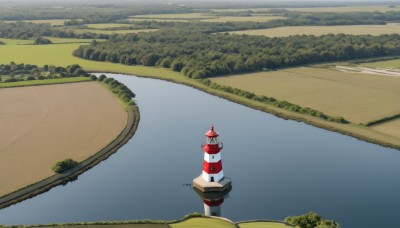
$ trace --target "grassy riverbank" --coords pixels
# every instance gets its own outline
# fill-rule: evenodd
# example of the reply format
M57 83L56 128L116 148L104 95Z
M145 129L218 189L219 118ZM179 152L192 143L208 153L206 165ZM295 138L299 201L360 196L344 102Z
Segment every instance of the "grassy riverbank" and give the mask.
M400 139L358 124L341 124L325 121L315 117L292 112L263 103L218 90L213 89L198 81L186 77L181 74L166 69L160 68L140 66L131 66L106 62L97 62L80 59L72 56L72 51L76 49L80 44L72 43L67 44L35 45L4 45L0 46L0 52L4 53L0 58L0 63L21 62L42 66L46 64L65 66L73 64L78 64L88 71L97 72L103 72L118 73L142 76L161 79L183 84L202 90L206 92L259 110L271 113L279 117L301 121L312 125L355 137L363 140L394 148L400 149ZM45 58L36 56L47 56Z

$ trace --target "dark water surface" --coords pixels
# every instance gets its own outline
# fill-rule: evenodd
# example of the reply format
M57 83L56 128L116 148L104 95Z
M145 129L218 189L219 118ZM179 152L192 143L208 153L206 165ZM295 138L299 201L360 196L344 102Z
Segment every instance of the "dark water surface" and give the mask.
M129 86L137 95L136 100L141 110L141 120L135 136L115 154L105 161L82 175L75 181L0 211L0 225L25 224L142 219L178 219L190 212L203 212L203 203L191 187L183 186L201 173L203 156L200 146L204 141L204 133L213 123L225 145L222 154L224 173L233 179L233 188L223 205L223 215L235 221L260 218L281 219L289 215L296 215L314 211L326 218L337 220L343 227L397 227L400 201L400 151L385 148L297 122L280 119L271 115L236 104L181 85L158 80L108 74Z

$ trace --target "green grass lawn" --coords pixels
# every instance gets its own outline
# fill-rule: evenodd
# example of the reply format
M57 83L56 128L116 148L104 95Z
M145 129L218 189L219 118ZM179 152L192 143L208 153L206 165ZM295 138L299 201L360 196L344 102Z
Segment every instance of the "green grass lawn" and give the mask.
M395 60L382 61L367 63L363 63L359 65L361 66L368 67L372 67L389 68L400 68L400 59L397 59Z
M236 227L232 224L226 221L220 219L216 219L212 218L203 217L201 218L192 218L179 223L171 224L170 225L171 227L176 228L185 228L189 227L194 228L232 228Z
M86 81L90 81L90 78L84 77L74 77L70 78L62 78L52 79L36 80L24 81L12 82L4 83L0 83L0 88L20 87L26 86L45 85L53 84L70 83Z
M290 228L293 226L289 226L282 223L272 222L249 222L247 223L240 223L238 224L240 228Z
M49 226L45 226L42 228L164 228L169 227L168 225L160 224L116 224L114 225L75 225ZM41 228L41 226L37 226L37 228Z
M110 34L108 35L115 34L125 34L132 33L149 32L153 32L159 30L157 29L146 29L128 30L114 30L116 31L109 30L91 29L73 29L74 33L78 34L87 33L105 34Z

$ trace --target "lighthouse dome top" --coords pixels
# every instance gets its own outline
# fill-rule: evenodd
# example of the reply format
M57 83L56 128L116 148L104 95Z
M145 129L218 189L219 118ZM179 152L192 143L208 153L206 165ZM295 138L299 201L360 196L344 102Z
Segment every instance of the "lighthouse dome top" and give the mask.
M212 126L210 130L205 133L206 136L209 137L216 137L220 135L215 131L214 130L214 126Z

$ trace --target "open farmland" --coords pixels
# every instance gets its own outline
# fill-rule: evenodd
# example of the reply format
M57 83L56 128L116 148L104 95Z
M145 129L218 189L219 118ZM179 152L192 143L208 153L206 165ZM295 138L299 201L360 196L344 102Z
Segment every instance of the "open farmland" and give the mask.
M397 60L378 61L376 62L364 63L360 64L360 66L367 67L372 67L389 68L400 68L400 59L395 59Z
M0 195L6 194L53 175L51 168L56 162L67 158L71 158L77 161L82 161L99 151L119 135L126 125L127 114L114 96L95 81L94 82L80 83L0 89L0 103L1 107L0 132L1 143L0 148L0 165L1 169L0 176L2 183L0 190Z
M151 32L159 30L157 29L147 29L129 30L114 30L116 31L109 30L91 29L73 29L74 33L78 34L87 33L105 34L125 34L132 33L147 32Z
M215 18L218 16L203 14L205 13L184 13L180 14L155 14L137 15L130 17L134 19L136 18L145 19L165 19L170 20L174 19L176 20L183 19L181 20L200 19L208 19Z
M200 20L203 22L241 22L246 21L261 22L265 22L273 20L283 19L287 19L284 17L279 16L259 15L254 15L250 16L221 16L217 18L207 19Z
M246 30L229 32L232 34L236 34L259 35L271 37L282 37L294 35L314 35L318 36L328 34L337 34L341 33L353 35L374 35L391 34L395 33L400 34L400 24L396 23L389 23L386 25L356 25L334 26L298 26L282 27L267 29Z
M393 136L394 136L400 139L400 119L396 119L398 120L395 120L372 126L373 129L380 132Z
M400 106L395 104L400 104L400 95L398 91L400 87L400 79L393 77L361 73L357 73L343 72L336 69L309 67L301 67L275 71L246 74L233 76L213 78L212 81L220 84L227 85L256 93L256 94L274 97L280 100L285 100L306 107L314 108L332 116L341 116L355 123L363 123L400 113Z
M351 12L374 12L376 11L381 12L396 11L400 11L400 6L394 7L389 7L389 5L383 5L365 6L359 5L361 6L357 6L329 7L306 7L302 8L298 7L294 8L283 8L289 11L308 12L317 12L315 13L322 12L342 13ZM276 9L277 8L233 8L229 9L213 9L213 11L218 12L246 12L250 11L255 12L264 12Z
M28 22L38 24L49 24L53 26L57 26L64 25L64 22L69 20L63 19L52 19L48 20L20 20L23 22ZM11 23L17 22L15 21L5 21Z
M104 23L100 24L86 24L87 27L93 29L100 29L113 28L124 27L128 27L132 25L128 24L124 24L110 23L109 23Z
M376 5L372 6L353 6L333 7L318 7L298 8L285 8L285 9L290 11L307 12L312 12L316 13L321 12L344 13L353 12L374 12L376 11L381 12L396 11L400 11L400 6L392 7L388 5Z

